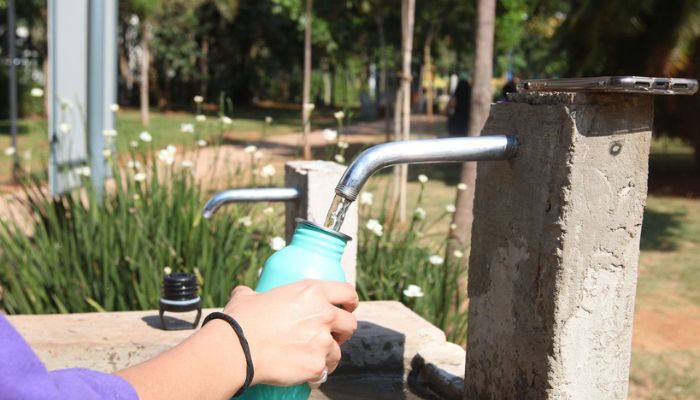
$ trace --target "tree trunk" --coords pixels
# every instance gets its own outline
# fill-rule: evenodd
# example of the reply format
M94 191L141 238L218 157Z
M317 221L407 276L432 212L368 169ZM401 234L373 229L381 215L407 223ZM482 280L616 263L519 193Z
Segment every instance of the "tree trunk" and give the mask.
M304 58L303 85L303 98L302 113L303 133L302 137L303 149L303 157L306 161L311 159L311 149L309 140L310 130L310 116L311 110L309 106L307 106L310 102L311 64L311 29L312 7L312 0L306 0L305 25Z
M401 133L402 121L401 117L402 109L402 88L400 84L396 91L393 112L394 110L393 126L394 140L398 141L401 140ZM401 165L396 165L393 167L394 173L392 192L392 207L397 207L400 198L401 188Z
M495 14L495 0L478 0L477 11L474 73L473 86L470 105L470 115L468 129L468 136L478 136L488 116L492 97L492 90L491 86ZM461 175L461 182L467 185L466 190L458 191L456 202L456 210L452 221L457 227L451 230L447 256L451 255L454 250L467 247L471 239L471 229L473 218L474 185L476 176L476 162L463 163Z
M149 126L149 78L150 56L149 52L150 24L146 21L144 21L141 43L141 48L142 52L141 57L140 73L141 77L140 88L140 100L141 122L143 126Z
M329 62L326 57L322 62L321 68L322 70L323 95L323 102L324 106L331 106L331 98L332 94L331 85L331 76L329 66Z
M329 66L330 72L329 70L330 76L330 106L335 109L336 101L335 99L336 95L336 72L335 61L332 61Z
M200 70L201 79L200 82L200 89L199 93L206 101L207 97L207 91L209 79L208 61L209 49L210 46L209 39L206 35L202 41L201 47Z
M411 66L415 4L415 0L402 0L402 68L401 85L402 96L401 100L402 104L402 113L401 140L410 140L411 94ZM406 196L407 174L408 168L406 164L400 165L398 202L399 212L399 221L403 224L406 220Z
M424 66L423 80L427 80L428 84L426 90L425 100L426 102L426 113L429 122L433 123L433 83L434 81L431 52L431 44L433 36L433 30L431 26L426 37L423 50Z
M385 127L385 141L390 141L391 139L389 106L387 78L387 72L388 64L387 55L386 36L384 26L384 16L380 13L375 14L375 21L377 25L381 57L380 62L379 93L378 100L381 102L379 107L383 108L383 115Z

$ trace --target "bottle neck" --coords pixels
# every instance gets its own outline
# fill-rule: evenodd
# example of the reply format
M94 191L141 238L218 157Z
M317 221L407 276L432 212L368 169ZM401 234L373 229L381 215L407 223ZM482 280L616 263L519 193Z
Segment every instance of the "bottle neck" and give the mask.
M324 229L306 222L299 222L291 240L291 245L297 247L307 249L323 255L335 261L340 262L348 239L340 234Z

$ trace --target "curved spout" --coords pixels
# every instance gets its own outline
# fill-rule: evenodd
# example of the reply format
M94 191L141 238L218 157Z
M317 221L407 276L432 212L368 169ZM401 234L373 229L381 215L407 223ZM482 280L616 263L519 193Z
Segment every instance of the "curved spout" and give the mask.
M370 176L380 169L391 165L409 163L439 163L490 160L501 160L510 158L515 155L517 147L517 141L514 136L498 135L490 136L468 137L437 139L402 141L386 143L371 147L360 154L347 169L335 189L336 194L350 201L354 201L362 187Z
M211 218L213 215L222 205L233 202L277 201L290 201L298 199L301 196L299 190L295 188L245 188L241 189L232 189L223 191L216 194L206 203L202 211L203 218Z

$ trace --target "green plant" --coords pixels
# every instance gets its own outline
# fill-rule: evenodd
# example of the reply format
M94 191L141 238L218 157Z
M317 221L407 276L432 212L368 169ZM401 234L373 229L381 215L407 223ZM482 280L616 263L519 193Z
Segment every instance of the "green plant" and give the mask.
M400 226L394 216L396 209L390 210L387 191L377 212L373 208L373 197L369 192L362 193L359 201L362 219L367 221L359 231L359 247L363 250L358 252L357 288L362 300L395 300L400 301L446 332L450 340L463 342L466 337L466 316L460 309L463 299L459 298L458 285L464 272L462 260L463 252L458 251L448 257L443 257L444 241L434 239L422 232L429 232L434 225L450 220L446 218L453 210L447 210L432 220L427 219L425 210L421 208L425 185L421 184L416 207L408 226Z
M54 313L150 309L157 307L164 268L196 273L202 285L202 295L205 306L221 306L228 298L231 289L237 284L254 285L260 267L272 251L268 242L282 228L275 217L258 205L244 205L228 208L210 220L201 218L200 213L206 194L192 176L190 169L197 166L183 162L177 166L161 153L161 166L154 156L142 161L149 168L141 169L137 160L131 158L128 169L114 168L114 185L99 202L88 185L85 190L61 197L50 197L38 182L25 182L20 200L32 216L29 222L31 234L27 234L17 223L4 220L0 224L0 306L10 313ZM239 173L233 180L240 183Z

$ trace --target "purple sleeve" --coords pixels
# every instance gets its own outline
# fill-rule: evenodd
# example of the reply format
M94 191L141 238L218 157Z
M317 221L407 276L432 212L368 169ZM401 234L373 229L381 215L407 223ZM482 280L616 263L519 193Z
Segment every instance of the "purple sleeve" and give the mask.
M24 340L4 316L0 314L0 399L32 400L37 399L104 399L127 400L138 399L136 392L129 384L119 376L85 369L66 369L49 372Z

